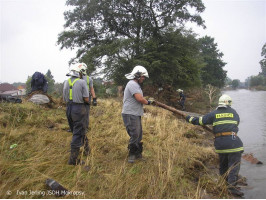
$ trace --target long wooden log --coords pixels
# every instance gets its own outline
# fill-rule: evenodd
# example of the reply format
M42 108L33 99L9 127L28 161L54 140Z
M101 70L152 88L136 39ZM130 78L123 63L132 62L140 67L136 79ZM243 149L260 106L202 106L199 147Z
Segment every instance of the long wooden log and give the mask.
M156 105L170 111L179 115L183 117L184 119L186 116L186 114L185 113L174 108L166 105L160 102L156 101L154 101L155 105Z
M154 104L160 107L170 111L177 114L181 116L185 119L185 118L187 115L186 113L176 109L172 107L166 105L160 102L156 101L154 101ZM207 126L203 125L202 127L206 130L212 133L213 133L211 128Z
M183 117L184 118L189 114L185 112L183 112L172 107L166 105L160 102L156 101L155 100L154 104L160 107L170 111L179 115ZM248 154L245 154L241 157L245 160L253 164L264 164L256 158L254 157L252 153ZM207 126L202 126L204 129L212 133L213 133L211 128Z

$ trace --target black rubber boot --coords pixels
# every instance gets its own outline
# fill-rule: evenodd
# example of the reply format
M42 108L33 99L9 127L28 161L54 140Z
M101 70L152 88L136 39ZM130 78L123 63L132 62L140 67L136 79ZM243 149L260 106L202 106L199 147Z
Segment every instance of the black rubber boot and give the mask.
M137 145L139 145L138 148L136 155L137 160L138 159L142 159L143 143L141 142Z
M129 151L128 162L130 163L134 163L137 158L137 153L138 149L136 145L134 144L129 144L128 147Z
M242 192L238 189L234 187L229 187L231 188L228 188L229 193L235 196L239 196L240 197L244 196L244 193Z
M84 164L79 160L81 159L78 159L79 154L79 150L81 149L77 148L72 148L71 151L70 157L68 163L70 165L75 165Z

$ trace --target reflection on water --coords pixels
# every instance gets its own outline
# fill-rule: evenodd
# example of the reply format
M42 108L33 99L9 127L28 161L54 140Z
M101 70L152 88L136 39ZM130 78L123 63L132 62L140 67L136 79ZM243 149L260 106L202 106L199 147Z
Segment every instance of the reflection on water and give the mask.
M234 91L228 91L222 92L227 94L232 97L233 102L232 106L238 113L240 117L239 133L238 134L244 143L245 153L254 153L252 154L265 164L261 165L257 165L251 164L242 159L240 174L246 177L248 182L249 186L242 189L245 194L245 198L266 198L266 145L266 91L260 91L238 90Z

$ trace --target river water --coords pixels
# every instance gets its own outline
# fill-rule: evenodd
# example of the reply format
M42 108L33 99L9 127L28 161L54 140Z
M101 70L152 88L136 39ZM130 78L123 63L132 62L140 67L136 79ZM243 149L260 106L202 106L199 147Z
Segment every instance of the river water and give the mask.
M266 199L266 91L253 91L241 89L242 90L230 91L224 91L223 94L227 94L231 97L233 102L232 106L238 113L240 117L239 131L238 134L243 142L244 146L244 153L253 153L254 157L263 162L263 165L252 164L242 159L240 173L243 176L247 178L248 187L242 187L242 191L243 191L245 195L244 197L248 199Z

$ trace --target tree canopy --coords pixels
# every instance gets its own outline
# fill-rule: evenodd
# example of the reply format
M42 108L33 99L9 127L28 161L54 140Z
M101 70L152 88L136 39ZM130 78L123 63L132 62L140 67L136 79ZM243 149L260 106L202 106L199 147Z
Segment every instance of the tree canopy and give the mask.
M45 75L46 79L48 83L48 88L47 93L50 94L53 92L54 92L54 88L55 82L54 78L49 68L47 72Z
M262 73L261 71L262 75L266 76L266 42L262 48L261 56L264 58L260 61L261 68L262 70Z
M203 66L203 61L199 53L199 46L194 34L188 31L184 32L179 30L173 31L169 30L169 31L162 35L160 39L152 39L148 41L144 44L145 50L143 54L140 58L145 61L143 66L148 66L148 70L150 75L152 84L161 87L164 85L169 85L175 87L177 86L182 87L188 87L194 85L200 85L200 70Z
M130 72L135 65L142 65L146 67L150 75L149 82L154 85L161 86L165 84L175 87L179 87L197 85L201 85L201 81L204 85L211 84L220 87L224 84L226 73L222 68L225 64L221 59L222 55L218 50L213 38L207 37L198 40L193 32L185 30L184 25L187 22L192 22L204 27L204 21L199 14L204 11L205 7L201 0L130 0L107 0L103 1L95 0L67 0L66 4L72 8L64 13L66 22L64 26L65 29L59 34L57 43L61 48L78 49L76 57L69 62L79 61L87 63L88 68L87 72L89 73L101 68L106 77L113 80L119 85L127 83L124 75Z
M238 88L240 84L240 80L239 79L235 79L233 80L232 81L232 87L233 89L237 89Z
M79 48L78 57L92 47L102 44L108 43L117 39L133 39L135 43L133 50L134 50L134 54L139 55L141 50L139 47L140 41L148 38L160 36L162 31L163 32L170 27L176 27L180 26L185 22L190 21L203 26L204 22L200 16L199 13L203 12L205 8L201 0L140 0L107 0L103 1L95 0L91 0L87 1L83 0L67 0L66 4L73 7L73 9L65 12L64 14L66 22L64 26L66 30L59 34L58 43L61 44L61 48ZM189 12L189 8L193 8L195 13Z
M217 48L217 43L214 42L214 38L208 37L210 36L206 36L204 37L199 39L200 45L201 54L202 54L205 64L206 65L202 68L201 75L202 82L204 86L210 84L219 88L223 87L225 83L227 73L223 68L226 64L226 63L222 61L223 53L219 52Z
M114 73L118 74L124 72L128 73L133 67L134 62L131 60L139 60L145 52L147 48L142 44L146 44L157 39L161 40L161 38L170 29L175 31L181 28L186 21L195 22L197 25L204 26L204 22L199 14L204 11L205 8L201 0L134 0L107 0L103 1L95 0L86 1L82 0L67 0L66 4L74 8L64 13L66 22L64 26L65 30L59 34L57 43L63 48L78 49L76 59L85 62L88 66L88 72L92 72L97 68L103 67L107 76L112 77ZM121 72L117 72L116 69L122 69Z

